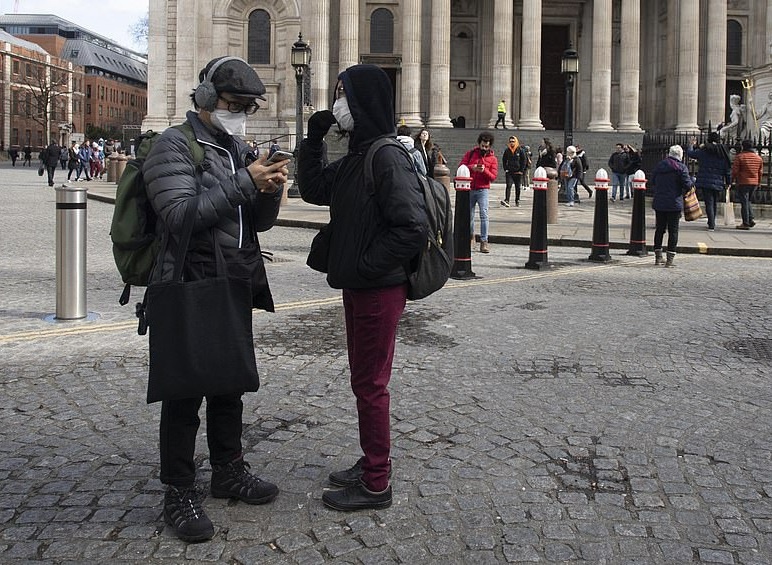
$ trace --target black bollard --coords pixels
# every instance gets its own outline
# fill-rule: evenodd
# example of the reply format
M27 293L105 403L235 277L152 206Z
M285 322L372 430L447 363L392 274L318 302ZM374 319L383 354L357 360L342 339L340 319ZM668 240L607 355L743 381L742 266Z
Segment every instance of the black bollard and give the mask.
M633 205L629 248L626 255L643 257L647 255L645 232L645 201L646 181L645 174L642 170L638 170L634 175L633 184Z
M548 180L545 168L539 167L535 170L532 180L533 200L529 259L524 268L535 270L549 267L548 260L547 223L547 202Z
M471 232L470 209L471 177L467 167L463 164L458 170L454 179L455 195L454 226L454 260L450 277L456 279L474 278L476 274L472 271L471 252Z
M601 168L596 172L595 185L596 193L594 213L592 250L588 260L599 262L607 262L611 260L609 252L608 200L608 189L609 181L607 172Z

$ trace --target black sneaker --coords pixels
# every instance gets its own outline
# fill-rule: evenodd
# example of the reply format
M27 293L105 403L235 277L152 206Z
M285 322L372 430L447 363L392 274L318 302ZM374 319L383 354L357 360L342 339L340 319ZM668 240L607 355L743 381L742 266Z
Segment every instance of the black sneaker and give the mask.
M238 460L224 465L213 465L211 484L211 493L213 497L238 499L249 504L263 504L268 503L275 499L279 491L278 487L270 482L264 481L249 472L249 464L242 460Z
M510 206L509 202L505 200L500 200L500 205L501 207L505 207L509 208Z
M340 471L330 473L328 477L330 483L336 486L346 487L358 485L363 474L362 466L364 462L364 457L360 457L357 461L351 468ZM390 466L388 477L391 478L392 474L391 468Z
M163 513L165 522L172 527L176 536L180 539L187 542L200 542L210 540L214 535L214 526L203 509L202 504L204 493L196 487L180 488L169 486L164 497L164 508Z
M355 485L336 491L328 491L323 494L322 499L324 505L332 509L342 511L351 511L369 509L384 509L390 507L392 503L392 490L391 486L387 487L383 492L374 492L367 489L360 481Z

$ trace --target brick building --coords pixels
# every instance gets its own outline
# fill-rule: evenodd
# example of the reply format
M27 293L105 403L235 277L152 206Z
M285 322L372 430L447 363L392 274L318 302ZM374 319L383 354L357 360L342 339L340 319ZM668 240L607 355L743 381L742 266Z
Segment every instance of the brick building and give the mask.
M68 141L70 132L87 133L92 128L106 130L114 138L129 138L135 135L147 111L147 63L146 56L119 46L110 40L56 16L27 14L8 14L0 16L0 28L18 39L40 47L43 53L70 65L70 82L67 90L68 103L67 119L59 121L60 111L52 115L50 129L61 128L62 137L59 141ZM10 110L2 113L12 121L15 117ZM5 87L6 75L2 74L2 79Z

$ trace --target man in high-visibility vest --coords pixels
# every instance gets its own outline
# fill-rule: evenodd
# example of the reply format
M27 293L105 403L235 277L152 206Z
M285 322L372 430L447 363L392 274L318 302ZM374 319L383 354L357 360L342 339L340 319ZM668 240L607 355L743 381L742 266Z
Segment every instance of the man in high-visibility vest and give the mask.
M498 129L499 122L501 122L503 129L507 129L505 120L506 116L506 108L504 99L502 99L497 106L497 120L494 126L494 129Z

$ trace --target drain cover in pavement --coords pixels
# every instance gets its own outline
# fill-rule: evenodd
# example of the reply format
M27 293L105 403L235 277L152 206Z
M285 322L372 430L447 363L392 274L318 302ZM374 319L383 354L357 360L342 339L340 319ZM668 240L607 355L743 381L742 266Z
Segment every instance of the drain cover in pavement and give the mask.
M725 345L728 350L733 351L741 355L760 361L768 363L772 362L772 339L756 338L750 338L746 339L738 340L727 342Z

